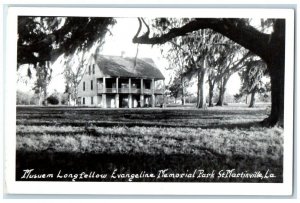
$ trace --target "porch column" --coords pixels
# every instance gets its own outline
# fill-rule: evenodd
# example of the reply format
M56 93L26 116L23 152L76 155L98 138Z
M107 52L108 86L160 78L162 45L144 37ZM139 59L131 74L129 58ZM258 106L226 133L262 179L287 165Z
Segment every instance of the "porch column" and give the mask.
M153 95L155 92L155 80L153 78L151 84L151 89Z
M118 86L119 88L119 78L117 76L116 81L116 93L119 93Z
M144 95L142 93L140 96L140 107L144 107Z
M131 94L131 78L129 78L129 94Z
M152 79L151 85L152 97L151 101L152 99L152 107L155 107L155 81L156 80Z
M141 88L141 94L144 94L144 90L143 79L141 79L141 80L140 83L141 81L140 87L141 85L140 90Z
M118 92L115 96L115 107L118 108L119 108L119 96Z
M106 94L102 94L102 106L103 108L107 108L106 101Z
M128 107L131 108L132 108L132 94L129 94L128 97Z
M107 78L103 77L103 93L106 93L106 79Z
M129 89L128 102L128 107L131 108L132 108L132 100L131 87L131 78L129 78L128 85L129 83L128 87L129 85Z
M144 107L144 89L143 78L141 78L140 83L140 92L141 90L140 99L140 107Z
M152 94L152 107L155 107L155 96L156 95Z

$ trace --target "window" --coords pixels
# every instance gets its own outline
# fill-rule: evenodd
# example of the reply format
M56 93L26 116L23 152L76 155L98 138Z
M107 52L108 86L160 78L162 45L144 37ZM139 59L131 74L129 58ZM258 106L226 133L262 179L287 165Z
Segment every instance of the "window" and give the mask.
M93 64L92 67L93 74L95 74L95 64Z
M91 66L89 64L89 75L91 75Z
M85 82L83 82L83 91L85 91Z
M83 96L83 102L82 102L84 106L85 104L85 98Z
M91 80L91 90L93 90L93 80Z
M93 105L94 104L93 99L93 97L91 97L91 105Z

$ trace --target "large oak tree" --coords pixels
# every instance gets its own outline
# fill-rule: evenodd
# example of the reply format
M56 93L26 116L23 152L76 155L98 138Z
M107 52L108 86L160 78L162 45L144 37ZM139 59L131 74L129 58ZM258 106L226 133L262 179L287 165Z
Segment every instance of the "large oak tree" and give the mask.
M258 59L254 59L254 57L253 56L250 60L245 63L246 68L240 71L239 74L242 84L240 90L240 96L250 94L251 96L249 107L254 107L255 101L255 96L257 93L264 94L268 91L268 83L264 83L262 79L266 74L265 75L266 70L266 66L264 62L262 60Z
M52 17L20 16L18 19L18 40L17 59L18 67L24 64L30 64L34 65L48 61L54 62L62 54L68 55L72 54L76 51L89 48L98 41L103 39L108 31L108 27L115 24L115 19L111 18L91 17Z
M140 26L132 41L135 43L148 44L162 44L176 37L185 35L191 32L201 29L211 29L225 36L251 51L253 53L257 55L266 62L268 71L269 71L271 82L271 91L272 107L270 116L263 122L268 125L274 125L278 123L283 126L284 104L284 81L285 59L285 19L274 19L273 27L273 31L271 34L267 34L256 29L248 23L248 21L243 19L223 18L195 18L183 26L170 29L168 32L159 36L150 36L150 30L148 29L146 33L140 36L140 33L142 24L140 22Z

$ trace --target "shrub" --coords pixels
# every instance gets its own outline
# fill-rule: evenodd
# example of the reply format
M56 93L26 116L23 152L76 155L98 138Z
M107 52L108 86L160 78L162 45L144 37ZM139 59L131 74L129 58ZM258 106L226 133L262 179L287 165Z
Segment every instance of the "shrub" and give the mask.
M59 101L57 97L53 95L49 96L47 99L47 103L54 105L60 104L59 103Z

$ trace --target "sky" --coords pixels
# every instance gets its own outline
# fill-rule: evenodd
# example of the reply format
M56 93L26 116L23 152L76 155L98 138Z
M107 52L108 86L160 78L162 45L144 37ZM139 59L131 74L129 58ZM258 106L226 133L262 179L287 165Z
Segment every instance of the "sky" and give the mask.
M106 55L111 55L120 56L121 52L125 52L125 56L131 57L135 57L137 50L138 45L138 57L144 58L142 57L152 58L157 66L162 72L166 79L164 84L168 84L171 77L173 73L166 69L168 68L168 61L162 57L161 52L161 48L164 46L153 45L145 45L141 44L139 45L132 43L132 39L135 34L139 26L137 18L116 18L117 22L110 30L112 35L106 35L105 43L102 49L101 54ZM63 68L58 59L52 66L53 71L52 75L52 79L48 87L48 91L50 94L55 90L59 92L64 92L65 88L63 73ZM240 80L238 75L234 74L228 82L227 87L227 94L234 94L238 93L240 86ZM31 81L27 80L27 84L19 81L17 84L17 88L23 91L30 91L32 88L34 76ZM22 76L26 75L26 67L20 69L19 73L21 77ZM189 88L190 93L196 93L196 83L194 86Z

